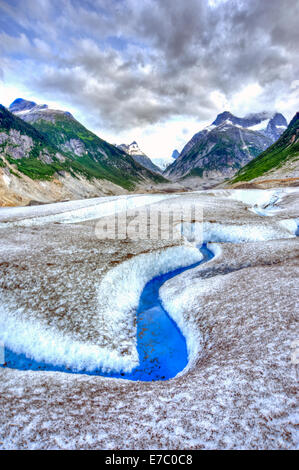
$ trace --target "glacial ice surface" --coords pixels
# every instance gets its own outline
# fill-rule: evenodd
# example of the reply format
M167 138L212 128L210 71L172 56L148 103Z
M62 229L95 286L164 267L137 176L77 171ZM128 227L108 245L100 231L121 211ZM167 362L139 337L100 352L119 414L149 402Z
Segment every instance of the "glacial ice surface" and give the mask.
M135 317L140 295L145 284L152 278L172 270L198 262L202 259L202 255L197 248L190 246L177 246L163 250L137 256L122 263L109 271L99 284L98 291L98 310L96 314L95 323L99 320L106 340L106 345L76 341L63 332L40 323L38 321L22 320L21 312L11 310L2 305L0 309L0 339L8 348L17 353L26 355L37 361L49 363L58 366L64 366L77 370L85 370L90 371L101 368L104 372L110 370L130 372L139 363L136 345L136 326ZM114 345L117 339L118 349L111 349L110 345Z

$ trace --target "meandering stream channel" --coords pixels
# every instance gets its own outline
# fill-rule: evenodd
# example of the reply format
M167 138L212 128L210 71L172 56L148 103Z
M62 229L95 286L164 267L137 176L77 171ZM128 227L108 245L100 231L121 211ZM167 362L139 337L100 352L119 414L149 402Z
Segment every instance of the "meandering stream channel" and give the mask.
M101 370L95 370L91 372L83 371L75 371L62 366L60 367L36 361L27 357L23 354L18 354L8 349L5 349L5 367L22 370L58 371L62 372L95 375L132 380L148 381L159 380L167 380L174 377L185 368L188 362L188 355L186 341L177 325L168 314L163 307L159 295L159 289L166 281L213 258L213 254L205 244L199 248L203 256L202 260L194 264L171 271L163 275L154 278L146 284L141 294L137 311L137 348L139 356L139 366L129 373L104 372Z

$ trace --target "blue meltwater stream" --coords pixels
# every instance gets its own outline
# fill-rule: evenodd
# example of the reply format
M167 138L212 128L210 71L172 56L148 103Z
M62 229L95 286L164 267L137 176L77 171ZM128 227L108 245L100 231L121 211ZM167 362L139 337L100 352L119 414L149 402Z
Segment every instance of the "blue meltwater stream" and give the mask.
M158 276L154 278L145 285L140 298L137 312L137 348L139 356L139 366L129 373L104 372L99 369L91 372L87 371L75 371L62 366L55 366L41 362L36 361L27 357L23 354L17 354L8 349L5 349L5 367L22 370L59 371L61 372L94 375L132 380L149 381L166 380L176 376L181 371L185 368L188 362L188 355L186 341L179 328L164 309L159 296L159 289L166 281L213 258L213 254L205 244L201 246L200 250L204 257L201 261L191 265L171 271L163 275Z

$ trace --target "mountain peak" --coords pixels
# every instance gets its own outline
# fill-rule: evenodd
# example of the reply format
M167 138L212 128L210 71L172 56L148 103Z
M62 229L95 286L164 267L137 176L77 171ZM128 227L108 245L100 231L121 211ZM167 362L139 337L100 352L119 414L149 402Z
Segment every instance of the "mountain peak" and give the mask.
M212 124L205 129L208 131L225 123L235 126L249 129L254 131L261 132L267 135L271 138L273 142L278 139L281 134L287 127L287 122L285 118L281 113L264 111L256 113L250 113L243 117L239 117L235 116L227 110L222 113L218 114L217 118Z
M217 126L221 124L227 120L235 117L233 114L228 111L221 112L223 113L218 114L215 120L212 124L213 125Z
M67 116L68 118L75 119L70 112L53 109L50 109L47 104L38 104L35 102L26 100L21 98L17 98L8 108L10 112L21 118L27 122L32 123L40 119L50 120L54 120L58 117L63 116Z
M275 125L279 125L287 127L287 122L284 116L280 113L276 112L273 116L271 120Z
M19 113L27 111L35 110L36 109L41 110L48 109L48 105L44 104L43 105L39 105L38 106L36 102L26 100L21 98L17 98L17 99L13 101L9 107L9 111L13 113Z
M155 165L149 157L142 151L140 149L136 141L133 141L131 144L127 145L125 144L117 145L117 149L118 148L122 150L133 158L136 162L140 164L146 168L156 173L161 173L161 168L160 170L159 166Z
M144 154L140 149L136 141L134 141L128 145L124 144L118 145L116 146L121 149L130 155L144 155Z
M37 105L35 102L26 100L21 98L17 98L17 99L13 101L9 107L9 111L12 112L18 112L32 109L33 108Z

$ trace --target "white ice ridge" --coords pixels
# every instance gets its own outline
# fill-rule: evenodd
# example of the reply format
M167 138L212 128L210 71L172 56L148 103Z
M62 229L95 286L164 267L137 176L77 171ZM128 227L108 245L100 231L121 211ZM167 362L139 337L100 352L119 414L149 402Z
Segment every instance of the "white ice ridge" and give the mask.
M19 318L22 312L16 311L12 313L1 304L0 311L0 340L7 348L18 354L24 354L29 358L56 366L62 366L76 370L82 370L91 371L100 367L108 367L119 363L119 357L117 351L111 351L98 345L86 342L75 341L60 331L32 320L23 320ZM122 366L124 370L131 368L131 361L129 357L124 357L122 360Z
M48 209L46 206L35 208L17 208L1 211L0 214L1 218L8 217L18 217L18 219L11 222L0 223L0 227L6 227L9 225L28 226L35 225L42 225L47 223L54 222L65 224L70 223L76 223L96 219L125 211L133 210L144 205L151 204L170 198L175 197L175 195L158 194L144 195L135 195L97 198L92 204L92 200L82 201L77 201L65 203L50 204ZM62 211L57 213L50 213L56 210ZM67 204L67 206L62 205Z
M250 210L258 215L263 216L273 216L278 212L282 210L279 206L284 197L292 193L299 193L299 188L275 188L277 189L261 190L257 189L245 190L232 190L229 198L232 199L237 200L247 205L251 206Z
M275 188L277 189L263 190L254 189L250 190L234 190L229 198L232 199L237 200L247 205L251 206L251 210L258 215L263 216L268 216L275 215L280 209L279 204L286 195L294 192L298 192L298 188Z
M161 275L178 268L188 266L201 260L203 257L199 250L193 246L180 246L168 248L162 251L160 250L153 253L139 255L117 266L108 272L100 284L98 290L98 300L100 307L100 314L104 321L105 326L105 336L109 338L111 344L116 340L118 344L123 343L128 351L129 346L133 363L134 360L134 366L138 364L135 312L138 305L140 296L146 283L156 276ZM128 343L129 332L133 341L134 349Z
M209 195L213 195L220 198L227 198L241 202L246 205L251 207L251 209L259 215L271 215L279 210L279 203L288 194L299 192L299 188L275 188L273 189L220 189L205 191L197 191L194 193L200 193L204 194L205 192Z
M58 366L65 366L77 370L85 370L90 371L98 369L129 372L138 365L139 361L137 352L136 325L135 317L140 295L146 283L156 276L178 268L192 264L201 260L202 256L197 248L190 246L179 246L169 248L152 253L139 255L117 266L107 273L99 285L98 290L98 310L95 314L95 321L99 328L103 328L103 337L105 337L105 344L95 344L91 342L81 342L75 340L61 330L55 329L37 322L22 319L22 311L15 311L11 308L0 306L0 340L8 348L16 353L22 353L37 361L49 363Z
M176 284L171 280L166 282L160 289L160 296L164 307L169 314L178 325L186 339L188 352L188 363L186 367L179 375L184 374L192 365L198 356L202 347L202 338L199 330L195 325L191 315L187 317L182 314L183 311L192 311L192 303L195 296L192 294L207 291L215 291L222 285L223 289L223 279L218 277L205 279L200 279L189 284L187 289L182 288L178 296L177 287L180 283L180 279L186 274L183 273L176 278ZM208 248L213 252L215 259L221 255L221 245L216 244L221 242L234 243L241 243L271 240L285 238L294 238L297 227L297 222L293 219L274 222L270 225L258 224L260 225L231 225L207 222L203 224L203 241L207 243ZM195 223L199 228L194 230L200 234L201 224ZM190 309L185 307L190 305Z
M233 225L205 222L203 224L203 242L219 242L240 243L288 238L294 238L297 228L296 220L292 219L286 219L288 220L278 221L269 225L256 224L244 225Z

